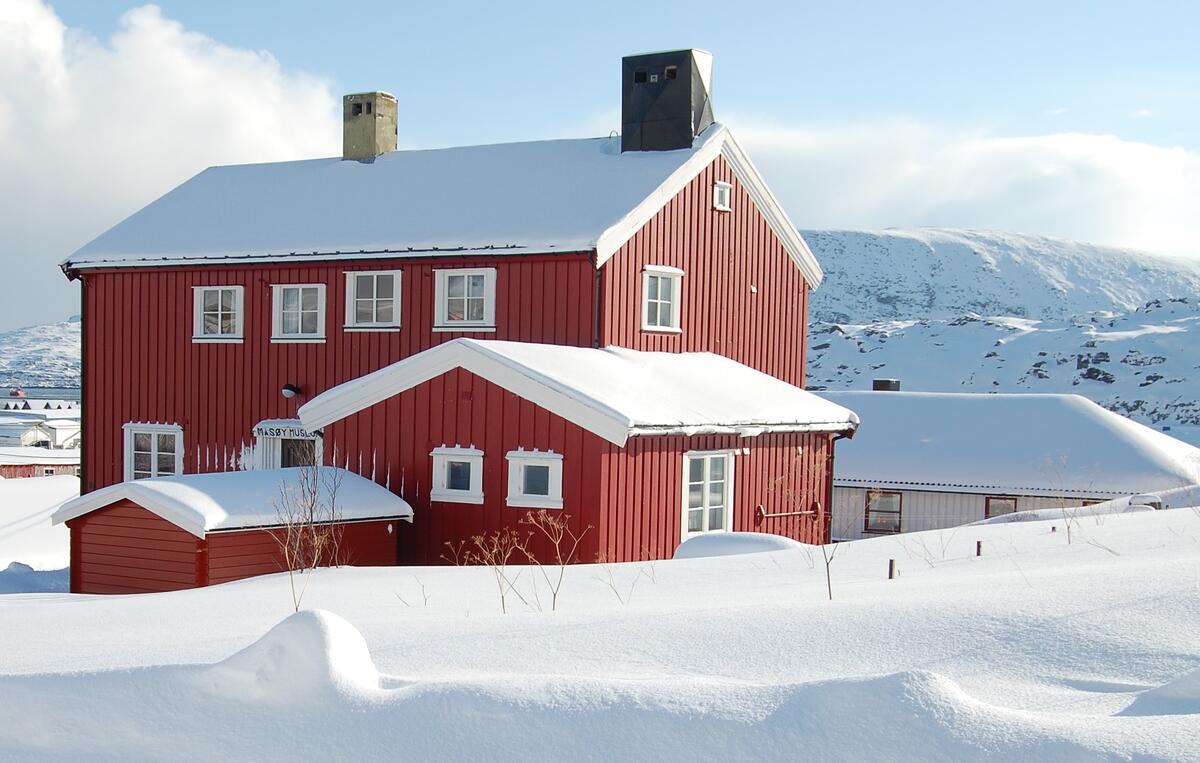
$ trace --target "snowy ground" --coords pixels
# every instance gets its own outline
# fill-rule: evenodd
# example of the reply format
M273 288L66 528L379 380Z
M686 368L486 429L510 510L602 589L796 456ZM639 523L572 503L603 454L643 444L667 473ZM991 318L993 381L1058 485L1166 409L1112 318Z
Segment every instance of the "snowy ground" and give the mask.
M643 564L571 567L556 613L541 586L542 612L532 602L533 572L519 569L518 589L531 603L501 615L492 572L477 568L391 568L322 570L311 579L302 606L336 613L295 618L258 641L292 612L286 575L179 593L120 597L37 594L0 596L0 758L13 759L369 759L740 759L907 760L1200 758L1200 514L1179 510L1088 517L1073 527L1069 545L1062 521L1021 522L859 541L840 545L832 564L834 602L827 601L821 551L810 548ZM900 578L886 581L887 559L897 560Z
M74 475L0 480L0 593L39 591L65 591L70 587L66 568L69 563L69 534L65 526L50 525L50 516L60 504L78 495L79 481Z

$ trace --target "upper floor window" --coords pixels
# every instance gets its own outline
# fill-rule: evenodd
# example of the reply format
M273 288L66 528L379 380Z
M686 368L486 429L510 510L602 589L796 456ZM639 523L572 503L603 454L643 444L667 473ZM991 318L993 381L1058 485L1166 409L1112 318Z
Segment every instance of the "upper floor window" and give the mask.
M350 272L346 273L347 283L346 316L345 327L353 329L375 329L396 328L400 327L400 295L401 271L378 271L376 272Z
M183 432L181 427L175 424L160 424L128 423L123 426L124 444L124 480L132 480L178 474L182 473L183 445Z
M325 337L325 284L312 284L288 285L273 285L273 341L323 341Z
M469 269L435 270L435 330L448 331L494 330L495 326L495 302L496 268L478 268Z
M514 507L559 509L563 508L562 487L563 458L561 454L550 452L517 450L507 453L508 469L509 471L507 505Z
M732 184L726 182L718 181L713 185L713 209L720 211L731 211Z
M684 271L669 266L647 265L643 272L643 294L642 327L646 331L680 332L680 297L681 283Z
M866 495L865 520L864 531L868 533L899 533L901 529L901 516L902 500L901 493L876 490L867 490Z
M449 447L444 445L431 451L433 462L433 484L429 499L434 501L482 504L484 499L482 482L483 470L483 452L473 447L466 448L457 446Z
M194 317L193 340L197 342L241 342L243 335L243 298L244 290L242 286L196 286L194 290Z

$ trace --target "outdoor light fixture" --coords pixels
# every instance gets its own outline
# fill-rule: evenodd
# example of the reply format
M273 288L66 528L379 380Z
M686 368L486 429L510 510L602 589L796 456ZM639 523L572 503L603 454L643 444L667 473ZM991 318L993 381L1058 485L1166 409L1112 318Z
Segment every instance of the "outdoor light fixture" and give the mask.
M290 383L283 385L281 393L284 398L291 399L301 392L300 387Z

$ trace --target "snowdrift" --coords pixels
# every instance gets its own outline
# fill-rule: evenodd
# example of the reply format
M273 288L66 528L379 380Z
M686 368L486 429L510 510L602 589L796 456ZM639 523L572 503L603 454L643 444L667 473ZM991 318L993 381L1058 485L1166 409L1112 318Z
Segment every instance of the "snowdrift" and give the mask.
M675 551L673 559L690 559L759 553L784 550L796 550L804 544L782 536L763 533L747 532L729 532L725 533L701 535L690 538L682 543Z

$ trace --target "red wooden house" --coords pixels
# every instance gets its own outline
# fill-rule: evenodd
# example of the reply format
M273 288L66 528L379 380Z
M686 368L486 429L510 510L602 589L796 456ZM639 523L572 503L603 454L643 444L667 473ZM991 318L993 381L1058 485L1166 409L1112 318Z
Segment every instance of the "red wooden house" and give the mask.
M858 425L854 414L803 392L808 293L822 279L819 265L727 128L711 120L711 57L691 50L624 59L622 137L396 152L394 98L379 92L345 97L343 158L207 169L87 245L64 262L64 272L83 283L83 491L158 476L300 465L310 454L376 482L412 504L414 521L397 530L399 562L437 562L446 543L514 524L531 508L561 509L580 525L595 525L586 554L618 560L666 557L688 533L750 528L817 542L826 538L833 443ZM650 401L693 400L692 414L649 416L619 390L628 387ZM593 370L612 387L602 390L565 368Z

